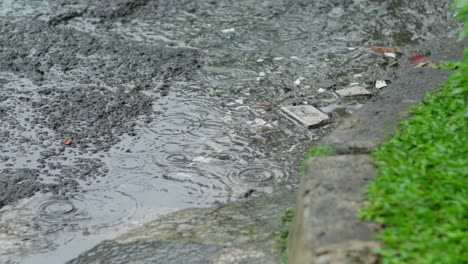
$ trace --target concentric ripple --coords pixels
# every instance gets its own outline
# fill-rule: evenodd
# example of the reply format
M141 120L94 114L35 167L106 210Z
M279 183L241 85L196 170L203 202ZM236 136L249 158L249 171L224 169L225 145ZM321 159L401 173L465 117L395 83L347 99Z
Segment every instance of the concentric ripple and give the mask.
M237 177L243 182L252 183L260 183L272 180L275 176L274 172L265 168L251 168L243 170L239 173Z
M93 189L68 197L44 195L37 195L30 199L25 204L20 204L18 208L14 208L6 211L0 216L0 225L3 223L20 221L22 225L27 225L34 228L35 232L43 235L57 232L61 230L70 228L74 230L82 228L92 229L96 231L99 229L120 224L127 219L131 218L137 206L136 200L132 197L120 191L104 190Z
M58 199L47 201L40 205L38 211L39 209L39 218L47 222L54 223L62 223L65 219L69 220L73 220L77 216L73 216L77 209L70 200L64 199L58 198ZM69 215L72 216L71 219L67 219Z
M189 155L179 153L181 154L172 154L166 157L166 160L170 162L170 163L177 164L185 164L190 163L192 159Z
M256 187L254 188L273 187L279 184L277 183L287 182L290 176L284 172L281 168L272 164L265 162L253 162L243 168L239 167L236 169L229 171L226 176L227 183L231 188L242 187Z
M149 128L149 132L150 131L157 135L165 136L169 136L180 135L191 131L197 128L201 122L201 118L196 116L191 115L186 113L175 113L157 119Z
M139 157L135 156L127 155L122 156L116 157L112 159L112 164L116 167L120 169L129 170L133 170L143 168L145 165L145 161Z

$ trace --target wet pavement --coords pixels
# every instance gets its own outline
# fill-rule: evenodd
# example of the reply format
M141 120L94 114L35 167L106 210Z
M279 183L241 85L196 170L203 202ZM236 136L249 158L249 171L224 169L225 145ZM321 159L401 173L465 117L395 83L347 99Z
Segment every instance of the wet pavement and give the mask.
M281 188L294 189L299 179L298 169L306 148L339 124L340 120L359 108L367 99L340 99L334 91L354 83L368 87L376 80L396 80L399 68L390 67L380 55L370 52L369 47L375 45L402 47L404 52L399 58L400 68L410 63L404 57L436 37L454 37L460 27L452 21L454 12L449 7L450 1L377 1L351 0L317 1L283 0L261 1L203 1L110 0L106 1L46 0L0 0L0 260L4 262L39 263L48 260L60 263L70 259L100 242L176 209L205 206L238 200L247 194L257 196ZM281 115L280 106L310 104L331 116L332 123L307 131Z

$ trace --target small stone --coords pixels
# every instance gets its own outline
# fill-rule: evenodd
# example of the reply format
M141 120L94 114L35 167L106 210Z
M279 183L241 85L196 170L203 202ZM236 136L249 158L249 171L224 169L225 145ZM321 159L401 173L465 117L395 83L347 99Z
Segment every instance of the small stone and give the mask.
M339 90L336 90L336 93L341 97L345 97L362 96L366 96L371 95L373 94L363 87L358 86L354 86L352 87Z
M330 121L330 117L314 107L310 105L296 105L298 106L293 106L281 107L281 110L289 117L293 119L298 122L305 127L308 128L316 127L329 122Z
M380 89L388 86L386 81L384 80L377 80L375 84L375 87L378 89Z
M229 28L221 30L222 33L228 33L235 32L235 29L233 28Z

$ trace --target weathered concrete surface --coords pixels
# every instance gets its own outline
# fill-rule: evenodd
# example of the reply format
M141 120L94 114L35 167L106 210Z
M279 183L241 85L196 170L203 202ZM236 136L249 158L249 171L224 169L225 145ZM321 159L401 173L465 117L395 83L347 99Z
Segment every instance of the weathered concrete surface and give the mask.
M295 220L288 245L290 263L352 263L336 261L353 252L359 251L356 263L374 263L361 261L365 259L376 259L363 253L370 252L368 247L375 247L372 236L376 227L360 220L357 214L365 195L360 190L377 175L370 156L365 155L345 155L341 156L320 157L309 160L299 192ZM357 246L349 241L358 241L361 246Z
M69 263L134 263L135 259L142 261L137 263L276 263L279 258L275 236L283 226L280 219L286 209L294 204L295 193L290 191L282 191L272 194L210 208L196 208L183 210L164 216L114 240L100 245L74 259ZM192 259L192 253L197 253L197 258ZM172 254L165 255L172 249Z

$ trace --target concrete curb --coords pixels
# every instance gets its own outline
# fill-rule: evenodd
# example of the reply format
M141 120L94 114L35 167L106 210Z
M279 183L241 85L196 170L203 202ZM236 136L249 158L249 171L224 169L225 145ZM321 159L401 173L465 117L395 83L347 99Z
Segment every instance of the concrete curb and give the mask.
M372 239L378 230L377 226L365 222L358 217L357 210L362 207L365 196L362 190L370 180L374 179L377 175L372 159L369 155L377 146L392 136L398 126L398 120L408 117L408 109L416 103L424 99L426 93L444 82L452 71L418 68L413 68L408 71L396 81L386 88L352 116L346 120L334 131L328 136L322 139L319 145L330 145L337 155L333 156L312 158L307 162L305 172L301 182L296 205L296 213L290 234L288 244L289 263L297 264L314 263L326 264L339 263L377 263L378 257L374 252L380 245ZM437 41L432 48L433 52L433 61L450 60L459 60L466 42L449 45L444 45L442 41Z

